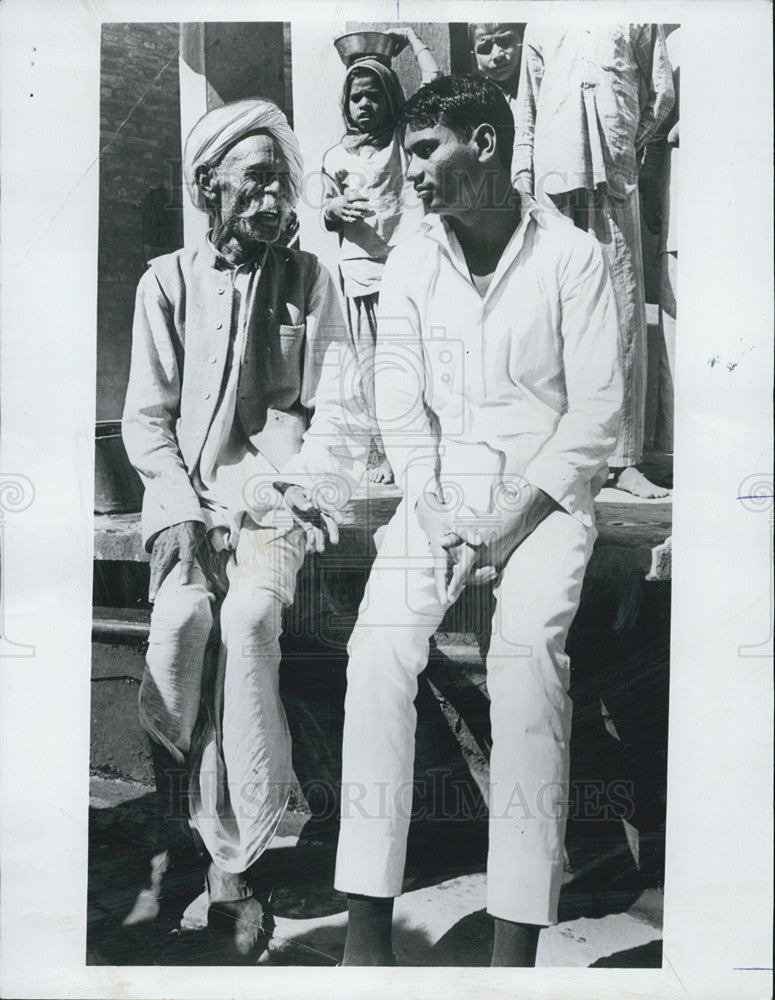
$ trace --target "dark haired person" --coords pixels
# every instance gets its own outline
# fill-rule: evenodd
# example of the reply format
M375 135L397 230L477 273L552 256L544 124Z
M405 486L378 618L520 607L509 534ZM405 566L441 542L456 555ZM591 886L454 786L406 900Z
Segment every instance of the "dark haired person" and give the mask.
M646 316L637 161L646 143L661 129L675 101L672 74L661 25L647 24L549 27L528 25L524 39L522 72L515 113L514 181L518 188L532 192L541 204L555 205L559 211L599 239L611 272L619 319L624 390L624 403L619 437L610 463L615 487L645 499L666 496L668 491L650 482L638 468L643 458L646 385Z
M405 177L405 161L397 119L405 99L398 75L378 58L365 56L353 61L346 70L341 102L343 120L346 131L341 141L324 154L322 170L324 185L323 221L326 228L339 234L339 270L348 326L358 361L373 434L368 476L372 482L393 483L393 474L379 440L374 405L374 354L376 335L376 313L381 277L386 259L399 238L415 231L423 212ZM429 48L410 26L388 32L397 40L397 51L408 43L416 56L424 84L441 75Z
M468 27L468 37L471 50L478 72L498 86L503 92L512 107L516 100L520 71L524 25L509 23L470 23Z
M349 919L344 964L392 964L391 904L402 888L413 772L417 678L427 663L430 638L466 583L493 582L497 604L487 662L492 725L488 882L488 911L496 918L492 965L533 965L540 927L555 923L562 871L571 709L565 638L577 610L584 573L595 538L593 496L607 475L606 461L615 443L621 402L616 313L610 280L598 241L555 214L522 204L509 179L514 123L505 98L491 81L473 77L444 77L420 89L406 104L403 116L409 176L428 210L421 233L396 247L386 266L380 303L377 352L377 411L385 447L405 496L383 538L350 643L343 755L342 816L335 885L348 895Z

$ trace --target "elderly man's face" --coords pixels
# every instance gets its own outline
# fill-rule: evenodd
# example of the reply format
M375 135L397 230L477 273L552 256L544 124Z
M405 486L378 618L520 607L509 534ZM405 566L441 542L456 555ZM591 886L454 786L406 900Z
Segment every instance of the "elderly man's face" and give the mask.
M229 149L216 169L213 184L218 202L218 213L221 225L242 243L274 242L280 234L288 210L287 191L288 167L275 139L265 133L245 137Z

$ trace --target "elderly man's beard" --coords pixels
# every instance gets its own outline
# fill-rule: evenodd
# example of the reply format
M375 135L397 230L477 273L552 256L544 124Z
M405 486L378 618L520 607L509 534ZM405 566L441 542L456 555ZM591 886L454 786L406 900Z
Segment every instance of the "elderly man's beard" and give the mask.
M233 203L227 206L223 214L216 212L213 228L213 237L216 243L234 237L246 251L257 250L261 244L275 242L281 234L292 208L283 196L277 196L263 192L252 190L250 185L246 185L238 191Z

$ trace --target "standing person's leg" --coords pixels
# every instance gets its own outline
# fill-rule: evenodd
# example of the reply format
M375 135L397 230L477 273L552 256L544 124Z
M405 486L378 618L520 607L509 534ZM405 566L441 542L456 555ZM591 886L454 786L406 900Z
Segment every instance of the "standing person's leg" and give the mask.
M354 297L345 296L348 326L356 355L360 372L372 438L369 460L368 478L371 482L388 484L394 481L393 471L386 456L376 417L375 388L375 354L377 330L376 310L379 298L378 292L367 295Z
M609 465L614 475L614 485L622 490L644 498L666 497L669 491L650 482L637 467L643 459L643 451L645 424L647 363L646 353L647 333L639 195L636 189L623 199L614 199L604 192L599 192L596 208L596 234L602 245L610 270L620 329L620 343L624 384L623 405L619 436Z
M402 502L389 526L371 573L349 648L343 752L341 829L337 857L335 888L348 894L349 919L344 965L393 965L390 931L393 898L401 893L412 800L415 745L417 677L427 664L430 638L447 610L437 599L429 544L415 517Z
M669 491L650 482L637 468L643 457L646 389L646 344L647 332L639 196L636 190L623 199L612 199L603 185L594 191L575 190L551 196L557 210L573 221L575 225L595 235L601 245L611 276L618 316L620 352L624 387L623 395L624 401L619 434L614 453L609 462L616 487L641 497L648 498L667 496Z
M663 251L660 255L661 272L659 317L660 337L660 374L655 437L655 448L668 454L673 452L674 412L675 339L677 311L676 302L677 280L677 252Z
M204 657L213 622L212 606L215 599L199 566L193 566L189 583L181 583L179 563L170 572L160 586L152 611L148 650L139 695L139 719L150 740L156 786L150 890L142 895L124 923L133 924L155 919L162 905L162 878L195 855L188 822L186 796L186 777L192 735L199 710Z
M572 705L568 694L570 666L564 643L578 607L583 579L596 535L595 528L586 527L576 518L559 510L543 521L512 555L495 589L497 603L487 661L487 681L491 704L492 735L487 909L496 919L492 965L534 965L540 927L555 923L563 869L563 849L567 809Z
M279 692L280 638L283 608L293 601L296 577L304 558L304 539L300 529L284 530L244 525L227 567L229 590L221 610L222 648L213 711L215 725L204 735L197 773L192 778L192 816L213 860L207 877L211 914L231 922L235 945L240 952L247 954L268 928L265 907L255 896L245 873L265 852L285 811L292 783L291 740Z

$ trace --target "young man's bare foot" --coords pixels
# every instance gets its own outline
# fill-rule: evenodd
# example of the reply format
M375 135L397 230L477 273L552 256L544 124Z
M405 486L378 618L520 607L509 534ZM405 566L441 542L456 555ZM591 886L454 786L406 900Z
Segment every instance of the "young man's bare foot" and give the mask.
M387 458L383 456L379 462L368 470L368 478L370 482L388 485L394 483L394 474L391 466Z
M393 899L348 894L348 922L342 966L392 966L396 964L392 948L392 929Z
M670 491L651 482L633 465L619 469L612 469L613 475L613 487L641 498L650 499L667 497Z

